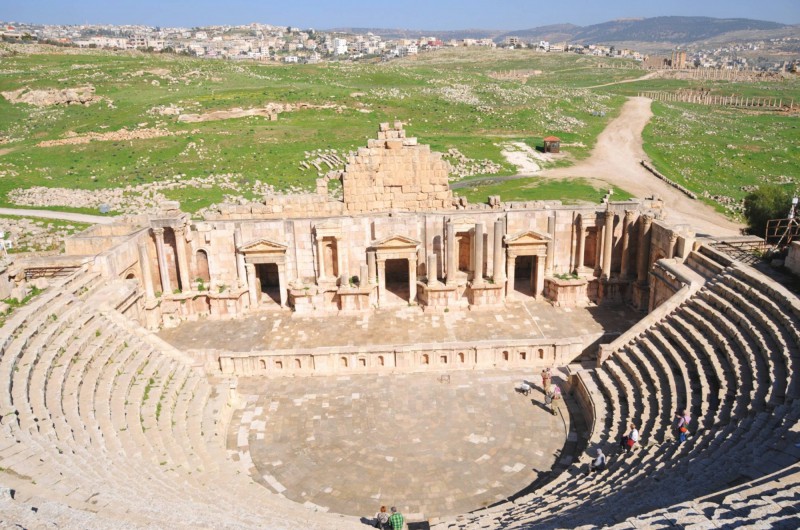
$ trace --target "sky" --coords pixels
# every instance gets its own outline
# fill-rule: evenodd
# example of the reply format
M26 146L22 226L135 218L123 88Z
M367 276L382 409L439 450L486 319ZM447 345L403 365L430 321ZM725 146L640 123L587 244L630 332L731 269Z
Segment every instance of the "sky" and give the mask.
M615 19L676 15L727 18L750 18L800 25L800 0L555 0L335 0L41 0L0 0L0 20L49 24L135 24L190 27L217 24L245 24L255 22L318 29L345 27L397 28L442 30L465 29L523 29L552 24L569 23L583 26Z

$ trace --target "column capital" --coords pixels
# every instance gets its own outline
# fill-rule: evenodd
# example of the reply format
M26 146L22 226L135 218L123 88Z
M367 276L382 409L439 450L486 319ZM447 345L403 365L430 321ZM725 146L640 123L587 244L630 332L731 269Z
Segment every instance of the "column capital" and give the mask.
M163 237L164 233L164 228L162 227L153 227L152 230L153 234L157 237Z
M647 213L642 216L643 219L643 223L647 226L648 226L653 222L654 218L655 217L651 214Z
M675 232L672 232L669 239L670 243L674 244L677 240L679 236L679 234Z
M186 225L179 225L172 227L173 230L176 235L182 235L185 233L186 229Z
M635 211L633 210L625 210L625 220L629 222L632 220L635 214Z

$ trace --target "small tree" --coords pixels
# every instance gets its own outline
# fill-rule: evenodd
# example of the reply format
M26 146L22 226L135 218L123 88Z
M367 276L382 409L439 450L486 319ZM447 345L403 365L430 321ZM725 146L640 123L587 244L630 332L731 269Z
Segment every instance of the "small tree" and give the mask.
M790 210L793 193L791 187L770 184L761 186L755 191L746 196L744 202L744 212L748 225L749 234L764 237L768 220L785 218Z

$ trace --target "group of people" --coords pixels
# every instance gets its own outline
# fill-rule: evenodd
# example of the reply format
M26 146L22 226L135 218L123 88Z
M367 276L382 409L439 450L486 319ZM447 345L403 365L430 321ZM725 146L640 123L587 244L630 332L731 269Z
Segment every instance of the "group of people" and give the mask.
M405 521L402 514L393 505L388 513L386 506L381 506L379 512L376 513L374 527L383 530L403 530Z
M674 426L675 434L679 444L681 444L687 440L689 429L692 419L688 410L684 409L681 413L677 414ZM624 451L629 454L639 441L640 435L638 430L635 424L631 423L629 432L621 437L619 441L619 445L620 451ZM601 449L597 449L596 455L589 465L589 473L600 471L604 469L606 465L606 458Z
M554 416L558 414L559 407L562 400L561 390L558 384L552 383L552 376L551 369L548 367L541 372L542 382L542 386L545 396L545 404Z

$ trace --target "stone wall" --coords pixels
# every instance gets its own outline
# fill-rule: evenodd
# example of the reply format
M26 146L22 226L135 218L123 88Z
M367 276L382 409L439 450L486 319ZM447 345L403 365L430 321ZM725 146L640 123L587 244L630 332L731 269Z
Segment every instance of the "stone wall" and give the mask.
M195 359L203 359L207 370L228 375L246 376L257 375L278 376L346 373L417 372L445 370L466 370L496 368L528 367L534 370L547 366L564 366L582 352L585 343L581 337L556 340L543 339L526 341L522 340L488 341L481 343L452 343L407 345L400 348L392 346L361 347L356 354L351 347L333 348L317 348L310 350L273 351L236 353L213 351L188 351Z
M392 128L388 123L381 123L377 139L369 140L368 147L359 149L357 153L348 160L342 181L345 209L347 213L374 212L397 210L406 211L439 210L451 208L453 199L448 182L449 166L440 153L432 152L428 145L418 145L416 138L407 138L401 122L396 122Z
M787 257L785 261L785 265L790 271L799 276L800 276L800 241L796 241L790 245Z

